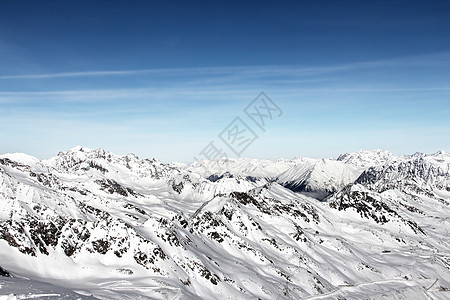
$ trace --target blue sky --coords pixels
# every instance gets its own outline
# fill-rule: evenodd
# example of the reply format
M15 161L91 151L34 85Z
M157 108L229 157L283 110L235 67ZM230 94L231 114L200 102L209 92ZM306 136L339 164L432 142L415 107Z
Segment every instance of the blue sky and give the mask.
M119 154L134 153L142 157L155 157L165 161L191 161L212 140L232 157L231 153L217 136L238 115L260 136L241 156L276 159L299 156L330 157L362 149L386 149L398 154L450 150L450 1L295 1L282 3L273 1L222 2L140 1L7 1L0 3L0 152L24 152L44 159L76 145L97 148L101 147ZM263 90L285 113L271 122L263 133L242 110Z

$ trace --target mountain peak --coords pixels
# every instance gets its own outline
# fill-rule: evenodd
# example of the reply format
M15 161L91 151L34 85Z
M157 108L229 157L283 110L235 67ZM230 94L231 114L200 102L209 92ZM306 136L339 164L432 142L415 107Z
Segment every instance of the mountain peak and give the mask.
M366 168L378 165L382 165L395 160L398 159L395 155L390 152L386 150L376 149L378 150L361 150L357 152L342 154L336 159L343 162L347 164L351 164L357 167L362 168Z
M37 158L33 156L23 153L5 153L7 154L2 154L1 153L0 158L7 158L17 162L20 162L28 165L38 163L40 160Z

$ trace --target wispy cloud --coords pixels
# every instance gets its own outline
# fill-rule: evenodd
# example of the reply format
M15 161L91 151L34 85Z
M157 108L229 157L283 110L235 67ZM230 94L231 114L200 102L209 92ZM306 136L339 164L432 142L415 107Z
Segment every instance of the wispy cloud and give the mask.
M184 102L190 99L212 99L211 96L215 99L230 99L230 96L238 97L246 97L257 94L260 90L251 88L245 89L234 88L206 87L200 88L170 87L162 88L146 88L124 89L103 89L81 90L45 91L33 92L0 92L0 102L9 103L20 101L27 102L41 101L50 102L96 102L118 100L134 101L141 99L145 100L158 99L180 99L179 102Z
M54 73L40 74L32 74L12 75L8 75L0 76L0 79L8 80L9 79L47 79L54 78L77 77L89 77L110 76L114 76L133 75L145 73L150 70L118 70L116 71L97 71L75 72Z
M285 66L281 65L269 66L243 66L221 67L185 68L134 69L132 70L101 70L78 72L70 72L30 74L1 75L0 80L41 79L66 78L73 77L95 77L118 76L152 75L167 76L179 76L186 75L195 76L218 75L232 75L241 77L288 76L307 76L324 74L363 69L401 66L405 67L410 66L441 66L450 64L450 53L445 52L441 53L416 56L401 57L390 59L343 64L339 65L306 67L298 66Z
M235 86L231 85L226 87L214 86L192 88L181 87L175 88L171 87L163 88L109 89L51 91L35 92L0 92L0 103L6 104L11 103L85 103L112 101L136 102L169 99L175 101L181 105L189 105L195 100L199 101L204 100L212 104L211 101L228 100L226 102L252 99L253 96L260 92L260 89L253 87L244 88L241 86ZM296 88L274 87L269 89L271 93L275 93L279 96L284 96L289 98L297 96L314 94L317 95L332 94L375 93L402 93L425 92L450 92L450 86L435 87L373 88L304 88L300 87Z

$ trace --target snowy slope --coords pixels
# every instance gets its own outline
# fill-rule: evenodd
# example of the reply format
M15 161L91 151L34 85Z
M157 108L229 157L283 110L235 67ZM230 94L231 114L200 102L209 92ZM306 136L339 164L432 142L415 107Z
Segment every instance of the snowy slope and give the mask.
M29 280L21 278L10 278L0 277L0 299L8 300L29 299L78 299L82 300L86 299L98 299L88 294L90 292L84 292L85 294L61 287L33 280Z
M35 282L45 282L64 289L54 293L79 292L83 295L106 299L210 299L226 297L230 299L427 299L447 299L450 295L450 255L449 225L450 184L449 177L450 156L443 152L432 155L418 154L390 159L388 164L382 159L352 154L345 161L302 159L275 162L244 159L233 161L235 168L213 167L208 171L199 171L206 162L191 166L179 164L164 164L154 159L141 159L133 155L117 156L106 151L76 147L44 162L22 154L7 154L0 156L0 266L8 272L33 280L16 286L39 286L43 291L34 290L33 295L52 293ZM332 193L325 202L291 191L281 184L288 182L299 182L304 179L307 186ZM26 293L22 290L13 290L9 277L0 280L0 296L14 294L19 298Z
M306 195L322 200L330 194L341 190L343 187L357 179L362 172L364 170L339 161L328 159L306 159L299 163L279 175L276 179L277 182L295 192L301 192Z

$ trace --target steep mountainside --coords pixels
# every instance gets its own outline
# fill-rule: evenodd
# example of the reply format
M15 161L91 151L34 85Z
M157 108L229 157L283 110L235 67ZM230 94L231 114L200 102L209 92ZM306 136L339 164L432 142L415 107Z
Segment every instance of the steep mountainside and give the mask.
M305 160L282 173L276 178L276 181L287 188L295 192L299 192L320 200L324 199L329 195L342 189L343 187L352 182L362 173L363 169L352 166L339 161L327 159L322 159L318 160L314 159Z

